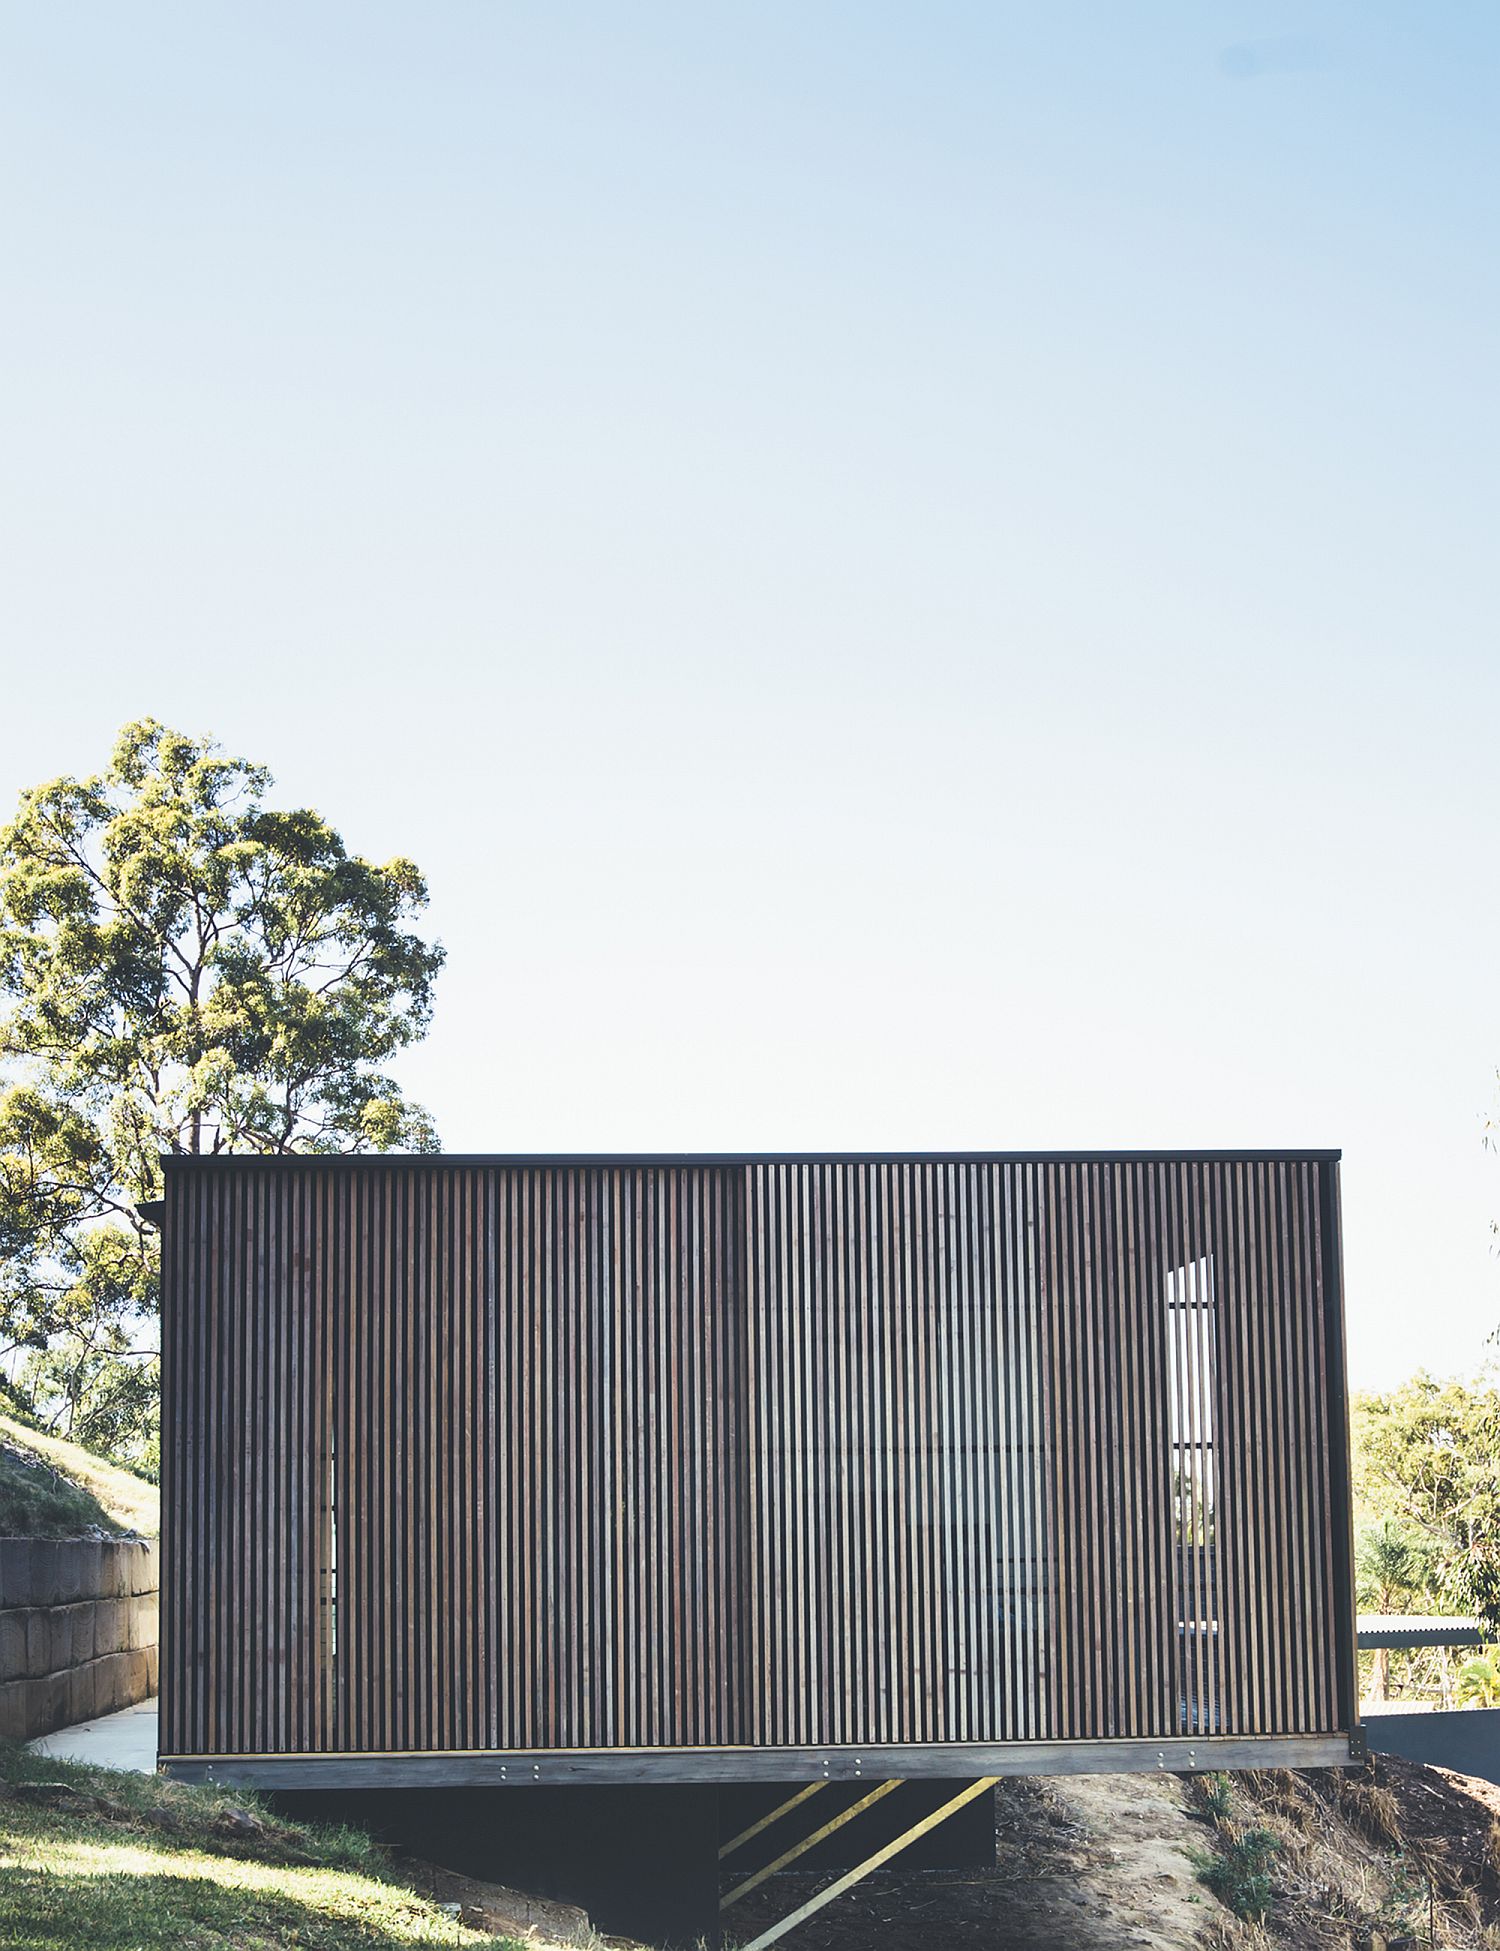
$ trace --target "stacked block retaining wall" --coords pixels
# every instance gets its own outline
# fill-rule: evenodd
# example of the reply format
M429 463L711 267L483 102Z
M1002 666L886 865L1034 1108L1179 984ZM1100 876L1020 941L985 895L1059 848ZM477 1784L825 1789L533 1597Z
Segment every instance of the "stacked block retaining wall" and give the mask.
M159 1555L152 1543L142 1540L41 1540L0 1538L0 1736L22 1741L135 1704L157 1692Z

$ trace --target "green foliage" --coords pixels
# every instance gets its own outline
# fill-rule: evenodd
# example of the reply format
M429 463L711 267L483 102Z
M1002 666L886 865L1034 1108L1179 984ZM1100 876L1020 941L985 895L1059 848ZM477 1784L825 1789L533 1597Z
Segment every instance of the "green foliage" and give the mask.
M411 927L426 905L425 882L410 860L377 865L355 856L317 812L269 808L267 771L146 719L123 729L105 773L50 781L22 794L16 818L0 832L0 992L11 1005L0 1021L0 1363L14 1399L51 1425L111 1452L150 1464L156 1383L151 1325L159 1280L155 1236L136 1208L160 1194L159 1154L436 1149L431 1121L385 1073L389 1060L426 1031L442 952Z
M1477 1655L1461 1664L1455 1679L1454 1697L1457 1705L1490 1708L1500 1707L1500 1646L1487 1646Z
M1421 1372L1395 1390L1355 1397L1354 1420L1356 1493L1366 1514L1394 1519L1404 1538L1414 1533L1425 1541L1431 1555L1424 1579L1454 1614L1473 1614L1500 1631L1500 1443L1500 1393L1487 1383L1440 1382Z
M1356 1577L1357 1603L1362 1612L1397 1613L1417 1608L1428 1592L1436 1570L1437 1551L1431 1540L1399 1520L1388 1516L1359 1525L1356 1536Z
M1389 1934L1414 1938L1416 1927L1427 1921L1432 1894L1430 1879L1402 1848L1386 1869L1387 1886L1377 1916L1379 1925ZM1424 1930L1422 1934L1431 1945L1435 1940Z
M1227 1821L1231 1813L1232 1801L1232 1790L1229 1776L1220 1771L1193 1779L1198 1799L1205 1814L1216 1821Z
M1218 1852L1193 1852L1193 1859L1200 1878L1228 1909L1244 1921L1263 1923L1272 1903L1274 1891L1271 1869L1283 1846L1274 1834L1265 1828L1251 1828L1240 1832L1221 1836Z

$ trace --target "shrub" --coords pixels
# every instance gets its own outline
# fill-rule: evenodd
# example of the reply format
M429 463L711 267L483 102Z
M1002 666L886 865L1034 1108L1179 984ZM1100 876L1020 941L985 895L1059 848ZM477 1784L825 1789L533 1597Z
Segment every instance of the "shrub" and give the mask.
M1274 1894L1271 1867L1283 1846L1268 1829L1253 1828L1222 1837L1218 1853L1196 1855L1195 1862L1200 1878L1228 1909L1245 1921L1259 1923L1265 1920Z

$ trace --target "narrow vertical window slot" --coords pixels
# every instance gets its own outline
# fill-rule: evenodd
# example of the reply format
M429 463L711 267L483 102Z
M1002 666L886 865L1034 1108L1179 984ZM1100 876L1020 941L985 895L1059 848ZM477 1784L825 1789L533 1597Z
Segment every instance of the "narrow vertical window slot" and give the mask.
M1173 1606L1178 1654L1178 1725L1184 1733L1212 1733L1218 1722L1213 1683L1218 1629L1214 1571L1216 1494L1214 1416L1216 1344L1212 1257L1203 1256L1169 1272L1166 1283L1169 1363L1169 1420L1173 1545Z

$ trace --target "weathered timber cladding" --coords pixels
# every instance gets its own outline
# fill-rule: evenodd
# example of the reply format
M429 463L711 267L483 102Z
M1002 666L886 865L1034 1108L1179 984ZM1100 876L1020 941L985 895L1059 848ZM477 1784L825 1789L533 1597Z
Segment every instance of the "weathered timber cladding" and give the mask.
M1332 1735L1351 1727L1351 1623L1335 1159L1326 1155L901 1159L180 1161L169 1171L166 1210L163 1753L180 1757L1036 1743Z

